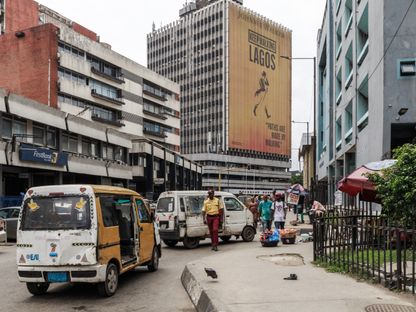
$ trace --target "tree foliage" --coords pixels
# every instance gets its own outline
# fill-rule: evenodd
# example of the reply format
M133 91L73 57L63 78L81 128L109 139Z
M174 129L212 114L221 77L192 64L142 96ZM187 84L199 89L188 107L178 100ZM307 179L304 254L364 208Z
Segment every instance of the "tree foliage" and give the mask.
M381 175L377 174L369 174L369 180L375 183L378 196L381 200L383 209L382 212L391 220L404 225L409 223L415 216L416 204L416 144L406 144L394 150L394 158L398 161L392 166L383 170Z
M304 185L303 184L303 175L301 174L293 174L290 181L291 185L298 184Z

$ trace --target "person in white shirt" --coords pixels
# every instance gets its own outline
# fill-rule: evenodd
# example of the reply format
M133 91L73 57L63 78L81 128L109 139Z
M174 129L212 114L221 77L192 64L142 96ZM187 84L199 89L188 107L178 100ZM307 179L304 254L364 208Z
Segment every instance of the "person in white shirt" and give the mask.
M284 229L285 221L286 217L287 209L284 202L284 195L280 193L276 193L275 196L275 200L272 207L273 213L273 218L276 230L277 229Z

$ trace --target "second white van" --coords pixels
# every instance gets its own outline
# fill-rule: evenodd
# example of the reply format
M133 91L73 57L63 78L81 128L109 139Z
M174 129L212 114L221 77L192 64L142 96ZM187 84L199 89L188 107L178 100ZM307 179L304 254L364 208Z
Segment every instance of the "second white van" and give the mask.
M165 244L172 247L181 241L185 247L190 249L198 247L200 241L210 236L208 226L203 222L203 217L201 213L204 201L207 197L207 191L168 191L161 194L158 200L156 211L157 218L159 222L160 231L160 235ZM253 218L252 214L233 194L225 192L215 192L215 196L219 198L222 202L224 207L223 221L219 231L220 240L227 241L234 235L237 239L241 236L244 241L253 241L257 230L253 227Z

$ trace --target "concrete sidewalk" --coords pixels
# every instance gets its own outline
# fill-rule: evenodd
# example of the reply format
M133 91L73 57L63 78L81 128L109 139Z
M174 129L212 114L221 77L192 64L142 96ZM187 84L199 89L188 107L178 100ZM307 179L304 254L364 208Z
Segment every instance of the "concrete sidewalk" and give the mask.
M381 287L362 282L358 282L353 278L337 273L328 273L323 269L312 265L313 253L313 243L297 243L293 245L280 245L269 248L262 247L257 236L252 243L237 244L232 250L216 252L205 258L187 264L182 275L182 282L190 297L199 311L259 311L312 312L316 311L323 312L327 311L346 312L366 311L366 307L376 304L388 304L412 306L411 299L405 299ZM207 267L215 269L218 275L218 279L208 278L203 269ZM299 280L283 280L292 273L297 274ZM415 311L408 308L392 310L368 310L371 311ZM301 226L306 230L308 226Z

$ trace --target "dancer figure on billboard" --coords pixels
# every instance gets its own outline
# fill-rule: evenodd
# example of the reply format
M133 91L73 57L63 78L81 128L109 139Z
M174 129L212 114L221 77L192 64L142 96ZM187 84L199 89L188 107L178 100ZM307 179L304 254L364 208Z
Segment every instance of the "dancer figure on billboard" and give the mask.
M268 91L269 83L265 72L264 70L259 80L259 88L255 93L255 95L256 97L260 95L259 101L255 104L253 111L254 115L257 116L256 113L258 106L262 104L263 103ZM269 117L270 119L271 115L269 115L266 104L264 104L265 112L268 119ZM261 95L259 94L264 93Z

